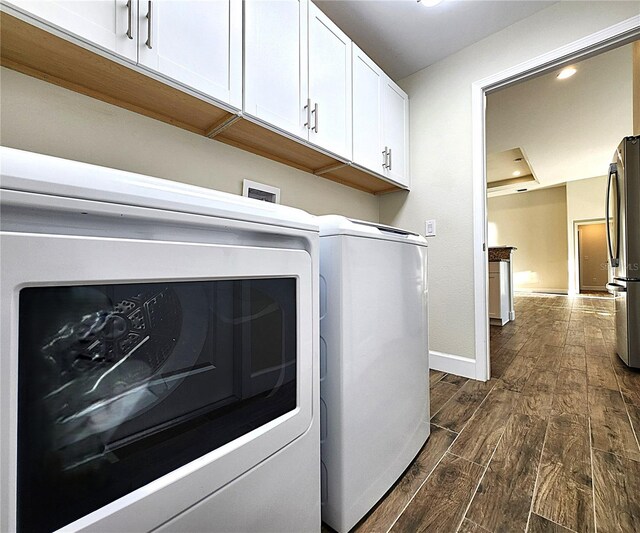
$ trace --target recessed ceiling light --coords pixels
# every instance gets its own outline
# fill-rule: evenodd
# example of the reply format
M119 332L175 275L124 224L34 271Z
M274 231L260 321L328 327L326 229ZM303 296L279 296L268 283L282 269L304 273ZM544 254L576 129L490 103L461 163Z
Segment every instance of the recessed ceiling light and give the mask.
M444 0L417 0L417 2L426 7L433 7L441 3Z
M557 75L557 79L566 79L574 75L577 71L578 70L574 67L567 67L560 71L561 72Z
M516 177L520 176L521 172L519 171L515 171L511 174L515 177Z

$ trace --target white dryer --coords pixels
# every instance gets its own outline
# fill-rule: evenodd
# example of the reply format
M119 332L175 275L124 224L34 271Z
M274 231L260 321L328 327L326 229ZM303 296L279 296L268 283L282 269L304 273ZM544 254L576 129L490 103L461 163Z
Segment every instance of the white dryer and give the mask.
M427 244L423 237L400 229L334 216L318 217L320 228L320 306L322 509L322 520L340 533L348 531L364 516L396 481L425 443L430 433L429 418L427 283Z
M301 211L200 188L101 167L5 148L1 152L0 392L0 531L83 531L102 532L159 531L247 533L317 532L320 528L320 486L318 324L319 236L314 218Z

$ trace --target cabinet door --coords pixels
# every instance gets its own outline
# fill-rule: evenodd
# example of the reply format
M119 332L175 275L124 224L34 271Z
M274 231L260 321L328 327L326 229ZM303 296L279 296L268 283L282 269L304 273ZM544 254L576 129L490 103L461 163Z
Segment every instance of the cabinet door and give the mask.
M399 184L409 187L410 183L408 164L408 95L387 77L384 84L383 101L383 119L384 145L388 151L386 176Z
M240 109L242 98L242 4L236 0L176 1L150 0L140 2L139 13L139 63L144 66L171 79Z
M49 0L41 1L15 0L6 3L15 7L19 10L34 16L74 36L136 62L137 56L137 18L138 0L92 0L58 1Z
M385 161L383 151L382 126L383 122L382 115L383 109L382 98L385 76L381 69L353 43L352 48L352 78L353 86L352 91L353 137L353 162L377 173L383 174Z
M499 272L495 272L493 273L489 273L489 318L501 318L501 281Z
M308 139L308 130L305 124L308 92L307 45L307 0L245 0L244 77L244 112L303 139Z
M309 95L311 102L311 127L309 134L309 140L318 146L347 159L351 159L352 151L351 135L352 131L351 96L351 40L314 5L309 3Z

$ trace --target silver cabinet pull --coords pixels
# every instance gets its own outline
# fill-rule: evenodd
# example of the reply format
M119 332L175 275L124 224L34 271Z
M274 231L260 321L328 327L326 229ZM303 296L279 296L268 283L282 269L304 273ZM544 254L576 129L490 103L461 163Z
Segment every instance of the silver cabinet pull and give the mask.
M314 117L314 124L313 131L314 129L315 133L318 133L318 105L317 102L314 106L314 111L313 109Z
M133 39L132 28L133 21L132 19L133 15L132 6L132 0L128 0L126 6L128 10L128 28L126 34L127 37L132 40Z
M383 159L382 167L385 168L387 168L387 148L385 145L385 149L382 151Z
M388 150L388 165L387 167L390 171L392 168L392 150L390 147Z
M307 103L304 107L306 111L307 118L305 123L304 125L307 129L311 129L311 100L312 99L308 98Z
M150 0L148 2L148 11L146 16L147 20L148 33L148 37L145 43L146 46L150 49L152 49L152 1Z

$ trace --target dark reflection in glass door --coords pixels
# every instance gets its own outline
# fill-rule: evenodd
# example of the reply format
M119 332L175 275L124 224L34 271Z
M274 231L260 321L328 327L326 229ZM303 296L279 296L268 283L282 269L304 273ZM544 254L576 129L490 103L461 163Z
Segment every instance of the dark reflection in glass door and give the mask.
M296 280L292 278L265 279L26 288L20 292L19 325L18 489L18 526L21 531L50 531L63 526L296 408Z

